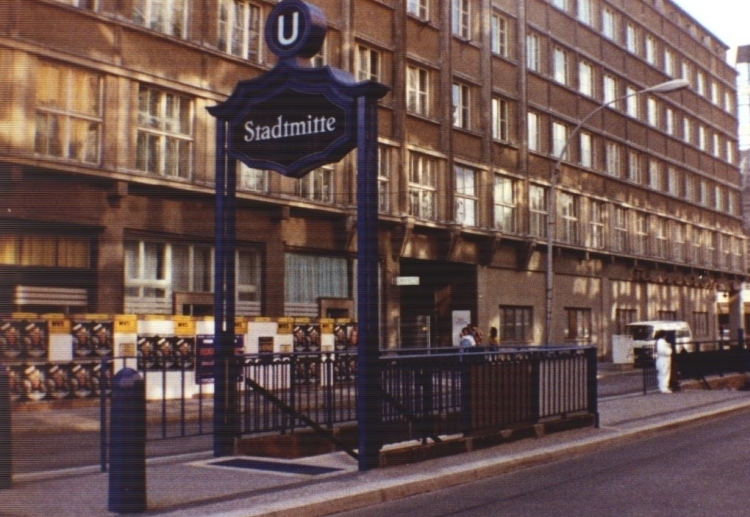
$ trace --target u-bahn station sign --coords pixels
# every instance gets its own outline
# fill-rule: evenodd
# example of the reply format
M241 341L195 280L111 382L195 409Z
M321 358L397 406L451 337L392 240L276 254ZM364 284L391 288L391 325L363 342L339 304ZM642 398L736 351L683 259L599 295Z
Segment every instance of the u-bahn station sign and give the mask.
M226 102L208 109L212 114L226 123L227 154L251 167L275 170L286 176L298 178L317 167L338 161L356 147L357 99L365 95L381 97L387 92L387 87L370 81L357 83L348 72L329 67L311 68L308 59L318 53L323 44L327 27L325 16L317 7L300 0L283 0L270 12L265 29L265 37L268 48L279 57L279 62L273 69L260 77L240 82Z

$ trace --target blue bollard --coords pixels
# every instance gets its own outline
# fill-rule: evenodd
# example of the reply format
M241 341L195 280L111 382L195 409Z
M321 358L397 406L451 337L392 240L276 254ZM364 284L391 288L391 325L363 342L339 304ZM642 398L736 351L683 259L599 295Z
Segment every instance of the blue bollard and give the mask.
M145 452L146 436L146 406L145 383L142 377L137 371L130 368L123 368L113 378L110 432L110 448L109 493L108 508L111 513L137 513L146 511L146 456Z
M0 365L0 488L10 488L12 484L12 452L11 429L10 377L8 370L4 365Z

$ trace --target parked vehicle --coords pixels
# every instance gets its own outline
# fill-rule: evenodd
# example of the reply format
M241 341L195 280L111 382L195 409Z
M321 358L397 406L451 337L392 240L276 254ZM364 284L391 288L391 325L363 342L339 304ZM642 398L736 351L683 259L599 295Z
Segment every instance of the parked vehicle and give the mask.
M633 338L634 361L636 366L643 366L645 363L653 360L653 352L655 344L655 337L656 333L663 330L669 333L674 333L676 347L675 349L677 353L694 351L695 347L690 327L687 322L681 321L670 321L655 320L649 321L634 322L626 325L626 333Z

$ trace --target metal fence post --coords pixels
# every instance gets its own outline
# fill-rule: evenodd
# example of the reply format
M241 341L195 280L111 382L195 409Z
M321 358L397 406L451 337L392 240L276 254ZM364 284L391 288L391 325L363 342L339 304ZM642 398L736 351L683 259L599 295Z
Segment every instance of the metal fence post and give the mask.
M137 371L130 368L124 368L114 377L112 391L110 455L109 493L108 510L115 513L137 513L146 511L146 455L145 451L146 437L146 407L145 384L143 378Z
M6 366L0 364L0 488L10 488L12 484L12 452L10 386L10 378L8 370Z

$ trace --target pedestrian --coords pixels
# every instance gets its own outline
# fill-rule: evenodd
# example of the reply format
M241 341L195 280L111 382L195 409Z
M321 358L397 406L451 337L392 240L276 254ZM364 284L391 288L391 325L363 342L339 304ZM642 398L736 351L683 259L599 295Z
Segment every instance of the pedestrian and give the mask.
M488 346L494 347L500 345L498 330L496 327L491 327L489 332L488 343L487 341Z
M671 345L666 339L666 331L657 331L656 337L655 352L656 358L655 363L657 371L659 389L661 393L673 393L669 386L671 374L671 363L672 349Z
M472 328L466 325L461 331L460 336L460 340L459 345L461 349L472 347L476 346L476 341L473 335Z

